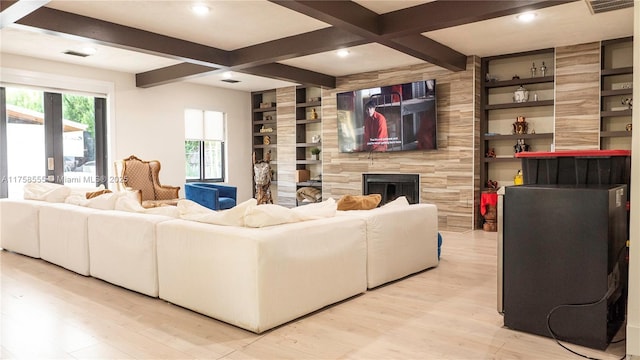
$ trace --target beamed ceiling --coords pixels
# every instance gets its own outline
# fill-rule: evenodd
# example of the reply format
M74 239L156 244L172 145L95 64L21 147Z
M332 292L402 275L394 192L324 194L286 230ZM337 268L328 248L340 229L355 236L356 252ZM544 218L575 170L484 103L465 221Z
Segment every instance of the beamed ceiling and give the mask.
M600 40L613 37L631 36L633 29L633 15L629 8L596 15L590 13L586 2L582 0L519 0L469 1L457 0L419 1L339 1L262 0L244 1L202 1L211 9L211 19L194 19L186 10L192 1L42 1L36 0L6 1L2 0L2 52L48 58L47 51L61 52L57 49L39 49L45 54L37 55L29 52L27 43L38 42L34 36L46 37L49 42L71 47L70 42L89 43L110 49L132 52L153 61L139 59L135 71L136 85L143 88L206 77L228 71L296 84L305 84L335 88L336 77L349 74L350 70L337 68L339 61L361 61L363 70L379 67L391 67L409 64L430 63L452 71L465 70L467 55L485 56L554 46ZM532 27L510 48L500 40L523 30L512 25L516 14L526 11L538 11L542 19L575 27L557 31L551 40L546 28ZM359 60L329 58L327 54L338 49L353 49L364 54ZM481 35L486 47L473 49L473 44L484 28L494 32L491 36ZM126 61L127 56L112 55L111 62ZM593 29L595 23L607 30Z

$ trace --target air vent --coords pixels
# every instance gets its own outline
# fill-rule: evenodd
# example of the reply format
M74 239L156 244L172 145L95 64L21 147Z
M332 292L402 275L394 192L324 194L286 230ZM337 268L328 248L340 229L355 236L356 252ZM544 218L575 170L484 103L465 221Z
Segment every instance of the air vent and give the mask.
M585 0L592 14L596 14L605 12L627 8L634 6L634 0Z
M71 50L66 50L68 51L63 52L64 54L81 57L86 57L90 55L88 54L79 52Z
M237 83L241 81L238 80L228 79L225 79L221 80L221 81L229 83Z

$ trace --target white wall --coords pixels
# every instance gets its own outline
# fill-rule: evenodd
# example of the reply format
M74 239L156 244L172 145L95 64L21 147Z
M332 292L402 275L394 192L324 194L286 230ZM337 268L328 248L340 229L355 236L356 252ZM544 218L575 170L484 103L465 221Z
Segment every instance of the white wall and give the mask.
M184 163L184 108L192 108L225 112L227 116L227 182L238 187L238 200L243 201L252 197L250 93L211 87L183 82L144 89L135 87L135 75L6 54L0 54L0 80L3 84L16 83L91 92L108 93L108 114L109 118L108 141L109 163L133 154L143 159L158 159L162 164L160 179L163 184L181 186L181 195L184 195L185 170Z

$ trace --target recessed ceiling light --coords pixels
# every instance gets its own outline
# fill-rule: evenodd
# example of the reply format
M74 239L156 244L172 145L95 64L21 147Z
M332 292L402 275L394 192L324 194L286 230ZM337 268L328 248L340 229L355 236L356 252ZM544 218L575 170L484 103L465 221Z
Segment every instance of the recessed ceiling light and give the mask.
M203 15L207 14L210 10L211 9L207 6L203 4L195 4L191 6L191 9L195 14L199 15Z
M232 78L232 73L231 71L227 71L222 74L223 76L223 78L228 79Z
M530 22L534 20L537 15L536 13L532 12L525 12L527 13L523 13L516 16L517 19L522 22Z
M337 51L337 55L340 57L344 57L348 56L350 52L346 49L341 49Z

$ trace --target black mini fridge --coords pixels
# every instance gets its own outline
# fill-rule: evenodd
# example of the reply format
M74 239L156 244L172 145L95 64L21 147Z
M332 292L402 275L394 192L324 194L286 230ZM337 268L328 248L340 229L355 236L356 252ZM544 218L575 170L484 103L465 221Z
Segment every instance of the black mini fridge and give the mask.
M558 340L604 350L625 320L627 285L626 243L628 235L627 228L627 185L524 185L506 187L503 202L502 255L501 268L504 325L511 329L551 337L550 329Z

